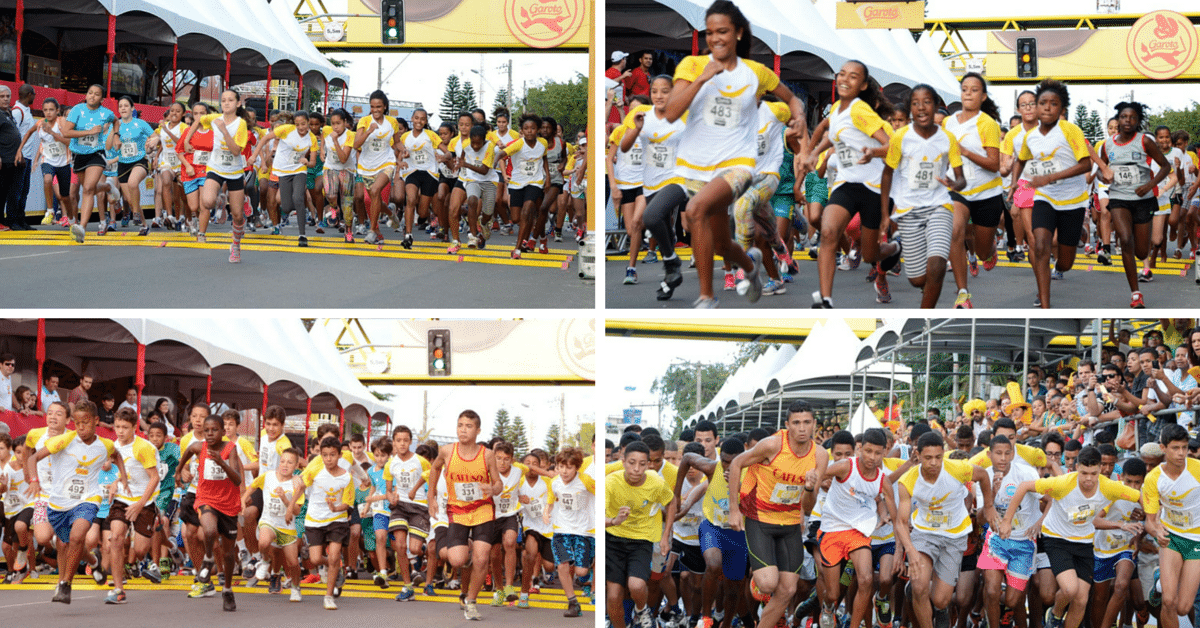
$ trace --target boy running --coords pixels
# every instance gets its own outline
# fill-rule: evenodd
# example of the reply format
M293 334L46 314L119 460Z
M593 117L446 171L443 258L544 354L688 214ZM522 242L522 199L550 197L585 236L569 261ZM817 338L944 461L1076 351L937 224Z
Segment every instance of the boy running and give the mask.
M339 464L342 458L340 442L333 436L326 436L320 443L320 467L309 466L301 476L309 503L304 523L306 541L309 549L309 561L315 566L326 565L327 586L323 607L327 610L337 610L335 598L340 597L344 571L341 562L342 547L349 539L350 528L348 511L353 507L355 496L354 482L349 471Z
M547 495L546 508L542 515L542 525L553 525L552 550L560 581L568 598L568 605L563 617L578 617L583 614L574 589L574 578L586 576L594 560L594 516L595 484L593 478L580 472L583 458L581 449L568 447L560 451L556 459L559 476L555 478ZM585 597L590 596L589 586L584 588Z
M0 488L4 488L4 553L7 565L12 565L5 583L20 584L29 573L30 569L27 559L27 554L31 544L31 524L36 500L26 491L24 468L24 443L18 439L15 449L11 448L14 442L8 434L0 434L0 457L7 453L8 461L4 463L0 477Z
M676 504L670 489L658 473L647 473L649 465L649 448L643 443L636 441L628 444L623 451L625 470L620 473L613 473L605 478L606 504L606 595L609 620L614 628L625 628L623 602L627 591L634 604L634 624L636 628L654 628L654 612L647 605L652 558L657 541L659 553L664 557L670 552L671 527L674 519ZM666 507L665 524L659 514Z
M1040 496L1035 493L1028 493L1022 501L1014 503L1012 498L1018 485L1024 482L1037 480L1039 476L1031 466L1016 463L1016 450L1008 435L997 435L992 438L988 454L993 471L992 485L995 511L1003 516L1011 509L1017 513L1014 517L1014 528L1008 538L1001 538L994 529L988 531L977 565L984 577L984 601L990 628L1012 628L1015 612L1023 609L1026 590L1034 572L1034 558L1037 552L1036 541L1038 523L1041 519ZM1007 586L1002 597L1001 588L1005 582Z
M293 475L302 454L297 449L287 448L279 456L274 470L260 474L247 486L242 498L243 506L248 505L252 494L257 493L262 496L265 509L259 522L256 533L259 547L279 551L283 556L286 570L291 582L290 602L300 602L302 598L300 588L301 575L298 558L299 540L295 524L295 518L304 499L304 481ZM259 569L267 563L263 560Z
M126 602L124 587L125 574L123 567L126 563L126 539L131 528L133 532L133 564L138 564L148 551L157 516L155 502L159 487L159 476L157 450L150 442L134 434L138 417L132 409L124 408L117 412L114 418L113 429L117 436L116 448L124 460L128 460L128 481L116 495L111 505L108 517L110 530L115 540L110 549L110 563L113 567L113 589L105 599L105 604L122 604ZM147 571L147 577L156 584L161 583L161 575Z
M213 589L211 577L215 564L213 550L219 535L223 557L222 571L224 578L222 594L223 610L230 612L237 611L232 586L237 553L234 546L237 534L237 518L240 512L239 488L243 480L240 456L235 453L236 444L226 440L223 419L209 414L204 420L204 441L194 440L183 452L180 463L180 470L193 456L197 459L195 506L203 533L204 558L196 575L202 587L200 595L189 594L189 597L207 597Z
M1160 578L1162 593L1160 621L1163 628L1178 628L1181 618L1190 614L1200 581L1200 491L1194 490L1200 486L1200 461L1188 457L1188 434L1185 428L1177 424L1164 425L1160 438L1164 451L1163 463L1147 473L1143 490L1147 531L1159 544Z
M415 556L420 554L423 541L428 538L430 513L427 501L427 491L423 484L429 474L430 464L424 457L417 455L411 450L412 432L407 426L402 425L394 428L391 442L393 454L384 467L382 476L385 486L391 521L383 528L392 534L392 546L396 556L396 568L404 583L395 601L411 600L415 597L407 554L410 550ZM375 583L382 587L387 587L387 562L383 561L382 578L377 577Z

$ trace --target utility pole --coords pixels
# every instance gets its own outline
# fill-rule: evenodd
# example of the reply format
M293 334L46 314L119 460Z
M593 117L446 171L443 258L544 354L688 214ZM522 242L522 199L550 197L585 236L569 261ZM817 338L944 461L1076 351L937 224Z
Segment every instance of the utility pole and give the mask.
M565 425L565 394L560 394L560 430L559 435L560 448L564 445L566 440Z
M378 58L377 83L377 89L382 91L382 85L383 81L382 74L382 54Z
M507 64L508 82L507 80L506 107L510 110L510 116L513 105L513 97L512 74L512 62L511 57Z
M480 65L478 85L478 105L482 108L486 106L486 101L484 97L484 55L480 54Z
M702 371L703 365L700 363L696 363L696 407L695 411L697 412L701 409L702 377Z
M423 392L423 414L421 434L423 438L428 438L426 433L428 420L428 392L427 390Z

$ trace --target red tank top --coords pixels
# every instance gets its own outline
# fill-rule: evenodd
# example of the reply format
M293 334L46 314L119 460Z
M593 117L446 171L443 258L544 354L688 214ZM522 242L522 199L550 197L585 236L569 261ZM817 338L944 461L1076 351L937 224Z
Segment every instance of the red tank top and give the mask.
M181 177L185 182L191 180L206 178L206 165L198 165L195 161L195 153L188 153L184 151L184 145L182 136L176 146L176 152L180 154L181 158L185 160L194 167L196 176L189 179L185 169L181 173ZM213 148L213 133L210 129L209 131L198 131L191 136L190 142L194 151L202 151L210 153Z
M203 505L207 505L229 516L237 516L240 511L240 494L237 485L227 478L224 470L214 462L208 460L208 448L206 442L199 456L197 489L195 503L197 509ZM221 459L228 460L235 450L236 443L228 442L223 448L220 455Z

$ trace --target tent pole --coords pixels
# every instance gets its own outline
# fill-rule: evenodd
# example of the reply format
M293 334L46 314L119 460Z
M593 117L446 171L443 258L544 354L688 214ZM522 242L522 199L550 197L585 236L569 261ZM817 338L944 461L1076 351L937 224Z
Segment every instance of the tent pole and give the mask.
M324 110L328 112L329 102L329 84L327 79L325 83L324 98Z
M974 398L975 360L976 324L976 318L971 318L971 337L969 361L968 398Z
M173 47L173 61L172 84L172 102L176 101L177 97L178 58L178 44L177 40Z
M852 372L849 379L848 410L849 416L853 417L854 407L853 403L854 385L854 373ZM834 410L836 415L836 403Z
M1101 353L1103 343L1102 332L1102 318L1097 318L1095 323L1096 329L1096 336L1094 344L1093 342L1092 361L1096 364L1102 364ZM1094 366L1092 370L1096 370Z
M889 390L887 415L885 415L885 427L887 419L898 420L900 417L892 415L892 407L895 397L894 388L896 365L896 351L891 352L891 378L889 382Z
M774 71L777 76L781 76L781 56L775 53L774 58Z
M782 400L783 398L782 387L781 387L779 395L777 410L777 414L776 425L779 425L781 421L783 409L782 408Z
M263 390L262 409L258 418L258 432L261 433L262 425L262 418L265 414L268 403L268 385L264 382L262 390Z
M226 65L224 79L224 89L230 89L231 59L231 53L227 51L226 56Z
M22 42L24 27L24 0L16 0L16 8L15 27L16 31L15 54L15 72L14 74L15 82L19 84L22 82L21 73ZM39 393L39 408L40 406L40 391Z
M861 400L865 403L867 391L866 372L865 366L862 370L862 387ZM854 413L856 408L851 407L848 422L848 427L851 420L852 421Z
M136 369L135 384L137 391L137 412L140 419L142 395L145 384L145 356L146 346L139 342L137 346L137 364Z
M206 405L211 405L212 378L211 371L207 378L206 386L205 401Z
M932 336L932 332L930 328L930 320L926 318L926 338L927 342L926 355L925 382L924 391L924 411L928 411L929 399L929 391L931 364Z
M108 39L107 43L108 65L106 98L111 98L112 68L115 51L116 19L115 15L109 13L108 20Z
M957 371L959 367L959 354L955 352L952 356L952 404L959 398L959 386L957 376Z
M269 123L270 112L272 108L270 102L270 95L272 79L272 66L268 63L264 103L264 112L262 118Z
M692 38L692 44L691 55L695 56L699 54L699 39L698 30L693 29Z
M1029 320L1027 317L1024 322L1023 362L1023 368L1019 377L1022 394L1027 393L1027 373L1029 369L1029 357L1028 353L1029 339ZM1010 399L1010 403L1016 403L1016 401Z
M38 318L36 357L38 367L37 408L44 410L42 403L43 376L43 367L45 359L45 345L46 341L45 322L44 318Z
M345 415L344 408L341 408L339 412L339 435L344 435Z
M311 411L306 412L305 418L304 439L304 450L306 459L308 455L309 443L309 435L310 425Z
M346 98L348 89L348 85L344 85L341 90L342 100L342 108L345 108L346 104Z
M297 95L297 109L304 110L304 87L303 74L297 69L298 90Z

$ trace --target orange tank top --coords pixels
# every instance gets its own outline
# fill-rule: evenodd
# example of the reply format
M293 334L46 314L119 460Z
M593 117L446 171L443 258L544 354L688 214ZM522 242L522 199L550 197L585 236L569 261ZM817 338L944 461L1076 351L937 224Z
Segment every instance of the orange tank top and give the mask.
M485 460L485 448L480 445L475 456L470 459L463 458L459 452L459 444L455 443L445 472L447 484L449 522L469 526L478 525L494 519L493 499L483 496L483 485L491 483L490 475Z
M746 469L741 485L739 507L744 516L766 524L787 525L802 523L804 515L801 502L806 474L815 468L815 458L816 444L811 442L807 454L799 455L791 448L786 430L781 430L775 434L781 438L782 444L780 451L767 463L755 464Z

